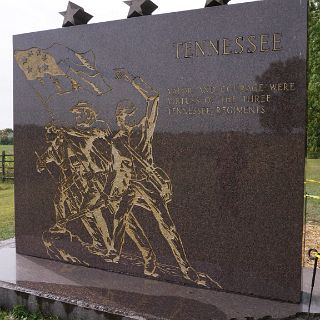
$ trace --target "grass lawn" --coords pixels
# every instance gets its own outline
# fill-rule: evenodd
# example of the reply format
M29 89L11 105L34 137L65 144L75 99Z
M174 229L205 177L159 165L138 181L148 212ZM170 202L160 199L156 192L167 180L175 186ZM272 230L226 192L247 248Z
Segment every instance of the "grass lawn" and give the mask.
M0 320L59 320L59 318L55 317L47 317L43 316L40 312L36 313L32 313L28 311L25 307L21 306L17 306L11 311L0 310Z
M0 182L0 240L8 239L14 236L14 184L11 182L6 182L4 183Z
M1 155L4 150L6 154L13 154L13 145L0 145L0 154L1 152Z
M0 181L0 240L8 239L14 236L14 185L12 181L4 182ZM13 145L0 145L0 155L4 151L8 154L13 154ZM9 164L12 166L12 163Z
M308 198L307 201L307 220L315 222L320 223L320 200ZM320 159L308 159L306 163L306 179L315 180L320 182ZM306 192L311 195L320 196L320 183L306 183L305 188Z

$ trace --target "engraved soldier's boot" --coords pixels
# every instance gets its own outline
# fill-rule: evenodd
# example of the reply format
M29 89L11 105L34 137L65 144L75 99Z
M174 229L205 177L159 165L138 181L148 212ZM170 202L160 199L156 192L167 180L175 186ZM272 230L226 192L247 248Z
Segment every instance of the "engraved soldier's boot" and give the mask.
M86 246L89 251L93 254L100 256L105 256L107 252L107 250L101 242L97 241L93 241L93 243L89 245Z
M214 288L222 289L222 287L219 283L214 280L208 275L204 273L200 273L199 271L198 275L199 279L196 283L199 285L209 288L215 287Z
M199 278L198 274L195 269L190 266L186 267L184 266L180 266L181 270L182 273L184 278L193 282L195 282L199 281Z
M153 251L151 250L148 256L144 257L144 273L146 276L159 277L159 275L160 274L156 273L157 264L156 261L156 257Z
M108 262L119 263L120 258L120 254L114 249L110 249L106 256L105 255L105 260Z
M193 282L197 284L198 285L209 288L215 287L216 288L222 289L222 288L219 283L212 279L211 277L204 273L198 272L193 268L190 266L186 268L182 266L181 270L184 278Z

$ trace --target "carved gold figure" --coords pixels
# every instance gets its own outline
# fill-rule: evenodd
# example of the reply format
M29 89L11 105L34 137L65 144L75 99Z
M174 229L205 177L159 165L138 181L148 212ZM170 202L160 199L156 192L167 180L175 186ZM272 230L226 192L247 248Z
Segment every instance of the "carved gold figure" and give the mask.
M58 232L62 233L66 232L66 223L79 218L92 238L92 244L87 248L94 253L101 254L101 251L110 249L111 241L106 223L102 216L101 207L99 204L100 194L105 186L106 176L109 170L110 163L104 156L102 152L95 147L94 142L98 139L104 140L106 147L109 143L108 139L110 132L108 128L104 131L91 127L96 121L96 113L87 102L80 102L72 107L70 111L75 114L76 122L76 126L74 129L66 128L58 128L51 124L46 127L47 132L46 136L49 146L46 152L38 157L37 168L38 172L42 172L47 166L51 162L55 163L60 169L60 174L57 186L57 190L54 200L54 204L56 216L56 224L50 228L50 232Z
M198 273L189 263L180 237L169 212L168 205L172 198L172 186L168 175L160 168L155 165L152 150L152 141L158 115L159 99L159 94L140 78L131 76L125 69L116 69L116 78L126 81L138 91L146 101L145 114L138 124L132 125L130 119L137 109L131 101L125 100L119 102L116 109L116 118L119 130L112 139L112 168L110 172L114 172L114 177L111 183L110 194L108 199L112 204L114 211L113 245L117 254L121 255L128 218L134 215L134 207L141 207L149 211L158 223L159 230L169 245L182 273L183 277L201 285L207 285L207 281L214 282L211 278L202 273Z

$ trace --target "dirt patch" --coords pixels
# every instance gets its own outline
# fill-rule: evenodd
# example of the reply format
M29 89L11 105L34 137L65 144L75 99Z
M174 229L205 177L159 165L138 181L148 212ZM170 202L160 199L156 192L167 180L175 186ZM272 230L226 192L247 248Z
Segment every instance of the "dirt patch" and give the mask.
M309 259L308 256L308 250L312 248L313 248L317 249L320 253L320 224L312 222L308 222L305 227L305 243L303 261L303 266L308 267L313 267L314 263L314 262Z

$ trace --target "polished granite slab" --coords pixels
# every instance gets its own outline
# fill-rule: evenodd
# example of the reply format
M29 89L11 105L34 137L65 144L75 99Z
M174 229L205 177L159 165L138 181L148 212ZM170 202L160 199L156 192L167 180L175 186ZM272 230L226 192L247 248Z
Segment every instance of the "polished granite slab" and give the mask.
M303 224L306 93L307 0L268 0L85 25L13 36L14 59L15 203L17 252L25 255L62 261L132 275L202 288L206 287L294 302L300 302L301 250Z
M241 319L248 317L261 318L267 316L275 318L283 318L292 316L299 312L307 312L307 307L312 273L310 269L304 268L302 274L302 302L297 304L275 301L248 296L189 287L152 280L139 278L101 270L21 255L15 252L14 241L5 245L0 245L0 287L7 288L50 299L97 310L110 314L124 316L130 319L205 320L225 320L234 318ZM317 277L311 312L320 314L320 272Z

